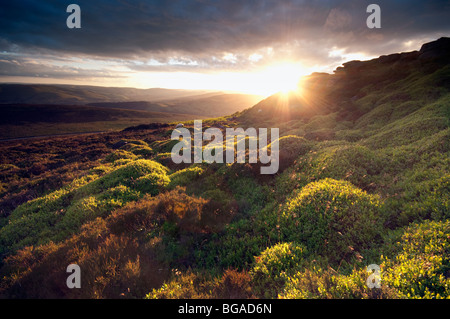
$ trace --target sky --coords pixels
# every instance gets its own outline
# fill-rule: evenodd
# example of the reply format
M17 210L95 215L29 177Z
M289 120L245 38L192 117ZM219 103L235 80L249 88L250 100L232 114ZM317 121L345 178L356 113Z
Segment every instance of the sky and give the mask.
M1 1L0 8L0 82L53 83L148 88L207 89L268 95L280 90L294 88L301 76L317 72L331 72L344 62L352 60L368 60L385 54L418 50L422 44L450 34L450 1L407 1L349 0L345 1L317 0L312 1L290 0L227 0L157 1L99 0L95 1L73 0L36 1L36 0ZM67 16L66 8L73 2L81 7L81 28L69 29L66 24ZM381 9L381 28L367 28L367 5L377 3Z

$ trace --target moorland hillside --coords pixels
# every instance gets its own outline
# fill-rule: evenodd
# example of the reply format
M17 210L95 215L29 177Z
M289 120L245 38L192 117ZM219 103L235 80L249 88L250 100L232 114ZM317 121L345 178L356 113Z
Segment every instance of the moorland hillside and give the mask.
M169 153L176 142L169 139L175 125L151 124L103 134L2 143L0 155L0 211L1 296L7 298L346 298L448 298L450 294L449 126L450 110L450 38L443 38L423 45L419 51L382 56L373 60L348 62L331 74L315 73L303 80L296 93L274 95L243 111L228 116L203 121L203 128L216 127L224 131L229 127L280 128L280 169L276 175L261 175L258 164L173 164ZM67 289L65 267L76 262L82 270L82 289ZM370 263L381 267L381 288L369 288L366 283ZM192 129L193 122L184 122L186 128Z

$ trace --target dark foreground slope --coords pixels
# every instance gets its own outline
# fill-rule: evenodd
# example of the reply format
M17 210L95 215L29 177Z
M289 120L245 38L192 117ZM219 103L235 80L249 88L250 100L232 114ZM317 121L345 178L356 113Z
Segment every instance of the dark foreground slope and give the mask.
M253 298L441 298L450 296L449 146L450 90L449 38L423 45L420 51L384 56L370 61L346 63L333 74L313 74L303 82L300 91L287 95L275 95L242 112L221 120L204 121L204 127L280 127L280 170L277 175L261 176L258 165L240 164L227 165L215 164L174 165L169 154L174 142L170 140L170 128L163 125L142 126L117 133L4 143L0 152L1 184L0 252L2 257L0 294L5 297L114 298ZM67 289L65 268L72 263L81 265L83 289ZM370 263L381 266L381 287L367 287L367 267Z
M132 110L112 108L100 108L91 106L71 105L24 104L0 104L0 140L41 136L45 136L91 132L99 132L120 130L130 126L154 122L167 123L181 121L191 120L204 117L197 115L181 113L159 112Z

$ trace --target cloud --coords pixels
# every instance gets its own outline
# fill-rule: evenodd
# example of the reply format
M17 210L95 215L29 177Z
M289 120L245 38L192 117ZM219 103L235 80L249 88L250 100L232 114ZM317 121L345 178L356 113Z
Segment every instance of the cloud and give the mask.
M351 25L352 19L352 17L350 13L344 10L333 8L330 12L325 22L325 28L332 31L347 28Z
M103 68L86 68L85 61L78 61L70 59L57 58L55 60L53 56L43 56L7 55L3 53L0 56L0 76L6 77L10 76L19 77L32 77L45 78L64 79L71 78L77 80L99 78L116 78L125 77L125 75L120 72L116 72L111 65ZM85 65L83 67L77 66L77 64Z
M377 1L382 11L382 29L370 29L366 28L366 7L371 2L362 0L336 1L269 0L263 1L219 0L213 1L200 0L156 1L101 0L97 1L77 0L81 8L82 29L67 29L66 24L66 8L73 0L51 0L43 1L17 0L4 3L0 12L0 50L3 54L2 74L45 74L49 76L72 76L77 73L104 76L120 74L119 70L109 66L119 61L130 71L175 71L214 72L220 70L249 70L281 60L296 60L312 66L330 66L353 54L370 57L399 51L419 49L418 39L428 41L450 33L450 20L448 16L450 5L448 1ZM74 59L104 61L106 67L96 70L86 69L81 62L79 67L64 67L56 63L60 59L73 62ZM30 64L29 60L20 60L21 56L47 57L46 63L40 66ZM13 56L20 64L12 64ZM329 55L331 49L336 53Z

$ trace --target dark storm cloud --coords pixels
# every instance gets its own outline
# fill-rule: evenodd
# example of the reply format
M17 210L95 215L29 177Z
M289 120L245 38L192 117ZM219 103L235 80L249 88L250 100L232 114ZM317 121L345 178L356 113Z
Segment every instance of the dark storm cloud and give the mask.
M95 54L103 56L123 56L168 50L200 53L206 50L230 50L259 47L263 45L285 41L291 33L301 28L307 30L315 25L320 26L320 20L325 20L327 12L317 6L303 5L297 1L166 1L78 1L82 11L82 27L79 31L66 29L65 20L68 15L65 11L66 6L74 1L12 1L3 6L0 16L0 26L2 37L12 43L27 46L78 53Z
M219 59L224 52L230 52L238 56L245 56L265 47L273 47L273 59L291 57L314 63L334 63L338 58L329 56L329 49L335 47L343 49L347 52L363 52L369 55L379 55L401 50L403 42L420 38L427 39L436 35L450 34L450 1L364 1L359 0L337 1L256 0L252 1L219 0L213 1L200 0L194 1L120 1L102 0L98 1L72 0L36 1L16 0L1 4L0 14L0 51L30 54L51 52L55 55L115 58L144 61L151 58L163 63L176 56L192 62L166 65L167 70L192 69L204 70L214 67L229 69L247 66L248 62L240 58L237 63ZM382 29L367 29L366 24L366 6L374 2L382 8ZM82 29L67 29L66 24L66 7L72 2L80 5L82 13ZM156 69L162 65L129 63L131 69Z

